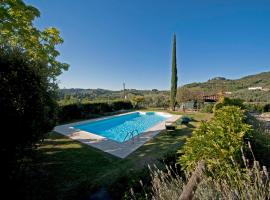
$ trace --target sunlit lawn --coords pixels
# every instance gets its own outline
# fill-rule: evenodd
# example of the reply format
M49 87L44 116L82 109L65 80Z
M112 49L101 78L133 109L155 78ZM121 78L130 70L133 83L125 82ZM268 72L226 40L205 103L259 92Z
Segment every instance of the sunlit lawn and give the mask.
M168 132L164 131L124 159L118 158L86 145L54 132L50 133L38 150L40 157L37 165L46 175L43 181L41 177L40 184L49 184L44 188L34 185L32 186L33 192L41 195L57 195L58 198L78 198L78 193L85 194L89 191L94 191L102 186L109 187L120 175L122 176L131 172L142 169L146 165L156 163L169 152L175 151L180 148L184 143L186 138L190 135L192 131L199 123L199 121L209 119L210 115L208 114L196 113L198 114L190 114L195 119L187 126L183 125L177 127L176 131Z

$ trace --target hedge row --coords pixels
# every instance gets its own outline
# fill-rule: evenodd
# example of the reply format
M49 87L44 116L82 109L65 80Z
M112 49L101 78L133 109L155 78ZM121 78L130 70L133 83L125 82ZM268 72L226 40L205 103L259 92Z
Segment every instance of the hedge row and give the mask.
M270 112L270 104L252 104L246 103L248 104L245 104L246 109L250 111L251 112L261 112L259 113L264 112Z
M94 116L110 112L113 112L121 110L128 110L133 108L132 103L129 101L114 101L110 102L100 102L86 103L82 104L80 103L78 104L60 105L58 116L59 122L64 122L71 121L77 119L85 119L90 118Z

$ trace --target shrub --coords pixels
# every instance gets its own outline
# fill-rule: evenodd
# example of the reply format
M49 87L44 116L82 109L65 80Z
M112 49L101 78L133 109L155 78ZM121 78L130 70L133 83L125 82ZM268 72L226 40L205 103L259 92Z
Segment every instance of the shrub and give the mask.
M138 108L142 107L142 104L145 100L143 96L136 96L132 97L131 101L133 105L134 108Z
M216 170L218 175L224 175L227 169L218 169L217 166L225 164L231 163L231 158L238 159L241 146L243 145L243 137L251 132L251 126L245 123L245 116L243 110L236 106L225 106L216 111L213 119L208 122L202 122L200 127L195 130L191 138L188 138L183 150L179 151L179 152L184 154L179 158L179 162L184 169L188 172L192 171L196 165L197 161L204 160L208 168L214 170Z
M270 141L269 126L267 123L267 122L256 119L254 116L250 115L248 115L248 123L252 125L254 130L253 137L250 138L250 143L251 143L253 147L253 151L255 156L260 163L268 167L270 167L270 158L269 154L270 150Z
M243 103L244 101L241 99L231 99L227 97L222 97L224 98L221 98L219 102L215 104L213 110L214 112L219 109L225 106L237 106L241 108L242 109L246 108L245 107Z
M77 119L85 119L98 116L102 114L114 111L118 111L123 109L125 110L132 109L132 105L130 101L114 101L110 103L106 102L99 102L83 103L85 104L80 103L64 105L60 105L58 116L60 122L65 122Z
M79 119L84 118L81 116L83 116L81 111L79 107L79 104L71 104L67 105L61 106L60 107L58 114L58 117L61 123L62 122L69 121L73 119Z
M251 112L260 112L258 113L264 112L264 105L262 104L252 104L249 103L245 104L245 109Z
M110 105L113 111L116 111L124 109L124 110L128 110L133 108L131 102L129 101L112 101Z
M266 167L261 167L257 161L254 161L253 165L250 168L246 167L243 169L238 167L240 163L236 163L234 167L235 175L228 174L224 179L221 179L215 175L210 178L203 174L203 181L197 184L197 188L193 195L194 195L194 199L259 199L261 200L270 199L270 181ZM167 167L166 171L161 170L155 167L150 169L151 177L150 192L145 192L145 199L162 200L179 200L184 188L185 188L186 182L184 178L180 175L171 167ZM131 192L132 199L137 200L136 196Z
M48 79L46 73L43 73L42 69L46 67L41 63L33 61L27 58L27 56L19 50L10 49L8 48L4 49L0 48L0 97L1 131L1 157L4 164L7 165L6 175L11 175L7 171L12 170L26 154L32 150L38 142L44 138L45 134L51 130L55 124L56 118L56 109L57 105L54 100L55 96L54 91L50 88L51 84Z
M203 107L202 107L201 111L207 113L212 113L213 111L214 104L212 103L204 103Z

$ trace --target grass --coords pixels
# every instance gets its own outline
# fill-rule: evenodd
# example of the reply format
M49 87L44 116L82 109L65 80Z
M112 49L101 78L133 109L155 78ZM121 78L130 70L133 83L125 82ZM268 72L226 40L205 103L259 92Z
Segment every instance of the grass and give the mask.
M27 187L31 188L32 195L37 196L36 199L42 199L52 197L59 199L78 199L96 190L101 187L112 187L113 183L121 176L124 176L136 171L141 170L147 165L157 163L168 153L173 151L176 152L184 143L186 138L191 135L194 128L198 126L199 121L208 119L212 115L200 113L190 114L194 120L187 126L177 126L177 130L170 132L164 131L131 154L127 158L123 159L118 158L86 145L54 132L51 132L38 149L34 169L39 169L35 175L33 175L31 181ZM37 181L34 179L40 179ZM83 196L78 196L80 194Z

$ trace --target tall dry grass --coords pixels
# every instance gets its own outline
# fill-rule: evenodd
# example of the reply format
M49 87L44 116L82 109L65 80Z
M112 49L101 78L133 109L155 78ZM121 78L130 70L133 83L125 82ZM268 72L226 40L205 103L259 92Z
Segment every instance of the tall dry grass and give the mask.
M265 166L260 166L259 162L254 159L254 161L250 163L248 159L244 155L242 150L242 157L244 162L244 166L241 166L233 160L234 166L231 171L226 173L226 178L220 179L213 174L208 174L213 172L206 170L202 178L202 180L198 185L197 189L194 194L193 199L207 200L212 199L237 200L266 200L270 199L270 183L269 174ZM152 179L150 187L150 192L144 192L144 199L161 200L178 200L183 190L183 188L186 183L181 175L176 171L174 167L166 166L166 170L160 170L155 166L150 168L151 175ZM131 192L132 199L137 199L133 192ZM254 155L249 143L249 147L252 155ZM140 184L145 188L143 183ZM231 165L227 166L231 168ZM225 166L219 166L223 168Z

